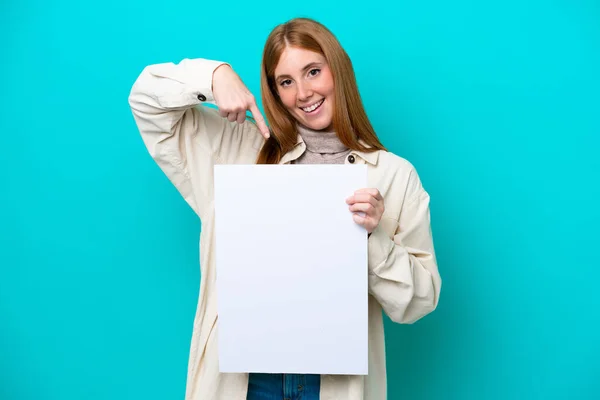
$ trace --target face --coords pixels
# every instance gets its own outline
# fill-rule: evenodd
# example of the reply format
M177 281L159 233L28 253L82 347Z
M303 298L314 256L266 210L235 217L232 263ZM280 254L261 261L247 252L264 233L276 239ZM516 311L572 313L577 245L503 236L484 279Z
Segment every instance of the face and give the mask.
M333 77L325 58L318 53L295 47L287 46L281 56L275 71L275 82L280 99L292 116L301 124L313 130L332 130L334 103L334 86Z

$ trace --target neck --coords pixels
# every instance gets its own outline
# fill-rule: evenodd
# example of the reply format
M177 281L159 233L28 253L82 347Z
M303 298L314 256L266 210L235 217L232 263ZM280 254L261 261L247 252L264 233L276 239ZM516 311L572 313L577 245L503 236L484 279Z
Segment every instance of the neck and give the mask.
M319 131L308 128L302 125L297 125L298 131L306 146L307 151L323 154L334 154L347 151L348 149L339 139L335 131L331 130L319 130Z

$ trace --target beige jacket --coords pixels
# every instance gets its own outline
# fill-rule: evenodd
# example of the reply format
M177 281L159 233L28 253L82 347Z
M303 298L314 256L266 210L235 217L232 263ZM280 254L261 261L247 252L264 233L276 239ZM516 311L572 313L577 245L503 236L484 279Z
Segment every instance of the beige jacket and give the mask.
M248 374L221 374L218 367L217 338L218 320L215 288L213 166L222 163L253 164L264 140L253 122L238 123L222 118L214 108L203 106L202 102L214 104L212 92L212 73L222 62L200 59L184 59L179 64L167 63L147 66L134 84L129 97L129 102L142 138L151 156L201 219L200 250L201 279L199 299L193 327L187 379L186 400L246 400ZM378 188L384 197L385 211L380 223L368 240L369 326L369 374L365 376L322 376L320 399L325 400L386 400L386 365L382 309L396 323L412 323L433 311L438 304L441 282L435 257L430 226L429 196L422 186L415 168L404 159L385 151L366 153L353 150L346 160L368 165L369 187ZM306 149L299 136L296 147L282 158L281 163L286 164L298 158Z

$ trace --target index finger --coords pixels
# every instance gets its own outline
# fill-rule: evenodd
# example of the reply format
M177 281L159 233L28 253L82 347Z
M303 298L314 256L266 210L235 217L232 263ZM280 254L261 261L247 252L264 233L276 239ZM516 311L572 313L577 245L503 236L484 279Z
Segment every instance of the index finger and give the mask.
M367 193L373 196L374 197L378 200L382 200L383 198L381 195L381 194L378 189L374 188L364 188L356 191L355 193Z
M257 126L264 137L267 139L271 136L270 135L269 129L266 124L263 117L255 103L254 103L248 108L251 113L257 124Z

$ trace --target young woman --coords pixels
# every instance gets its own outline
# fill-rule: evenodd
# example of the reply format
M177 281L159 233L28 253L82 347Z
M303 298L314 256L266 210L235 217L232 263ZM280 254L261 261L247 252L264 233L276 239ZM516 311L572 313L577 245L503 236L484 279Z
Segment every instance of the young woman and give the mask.
M167 63L147 66L133 85L129 100L137 126L150 154L202 221L200 243L201 285L189 359L186 399L207 400L277 400L301 398L305 400L382 400L386 398L386 370L382 311L396 323L412 323L437 308L441 286L430 227L429 198L413 166L406 160L385 150L376 135L363 108L350 59L332 33L318 22L307 19L294 19L275 28L268 37L263 54L261 80L262 101L270 130L259 111L254 98L228 63L203 59L186 59L177 64ZM246 374L220 374L218 368L216 333L218 322L215 287L213 167L215 163L266 164L313 163L368 164L369 188L360 188L346 200L353 219L368 231L369 332L369 374L365 376ZM246 120L246 111L252 112L254 122ZM215 104L217 109L202 106L203 102Z

